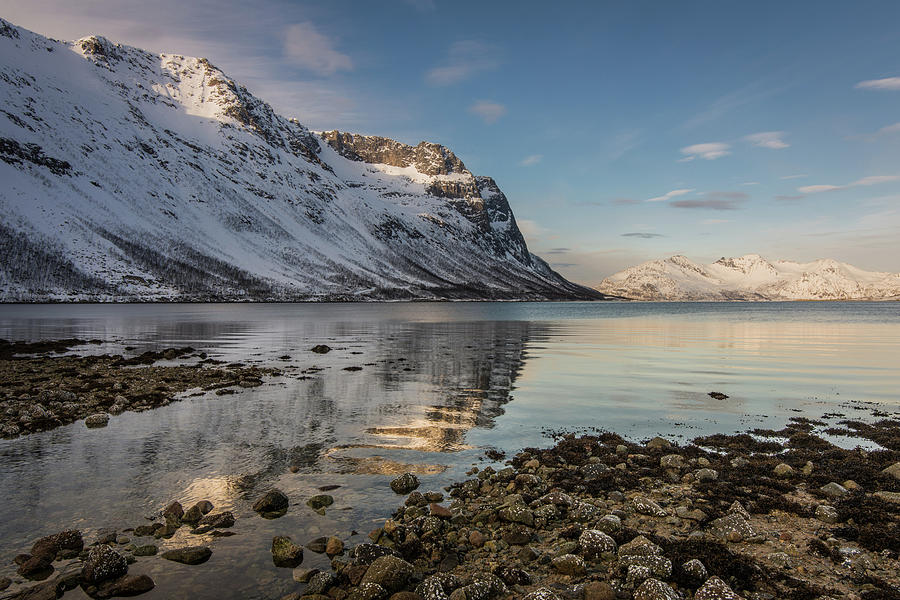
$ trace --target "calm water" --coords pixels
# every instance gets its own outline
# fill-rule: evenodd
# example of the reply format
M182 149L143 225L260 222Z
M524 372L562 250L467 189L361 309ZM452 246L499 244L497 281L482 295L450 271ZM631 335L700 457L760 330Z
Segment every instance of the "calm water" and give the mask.
M236 536L212 541L181 531L161 547L210 542L214 556L205 566L187 567L154 558L141 558L130 571L151 573L158 587L145 598L191 596L197 598L274 598L298 588L289 570L272 567L269 549L272 535L289 535L301 544L316 536L337 534L349 542L359 541L399 503L387 484L395 472L418 471L424 491L443 487L479 460L487 446L508 450L549 443L544 432L559 428L603 428L638 438L659 434L688 439L704 433L783 425L789 416L819 417L832 411L869 419L872 407L895 413L900 407L900 303L623 304L619 303L437 303L433 304L0 306L0 337L10 339L101 338L109 342L91 352L119 352L129 344L143 350L191 344L217 358L283 367L286 376L231 396L204 395L144 413L115 416L106 429L87 430L82 423L0 443L0 576L11 574L10 560L37 537L73 526L92 534L98 527L135 527L174 498L186 505L203 498L237 514ZM271 485L282 488L296 504L281 520L264 521L250 511L252 501ZM341 485L325 517L306 508L305 499L326 483ZM325 566L325 558L308 552L303 566ZM336 349L325 356L308 349L321 342ZM706 395L714 390L729 394L728 401L714 401ZM307 378L300 371L315 366L323 369Z

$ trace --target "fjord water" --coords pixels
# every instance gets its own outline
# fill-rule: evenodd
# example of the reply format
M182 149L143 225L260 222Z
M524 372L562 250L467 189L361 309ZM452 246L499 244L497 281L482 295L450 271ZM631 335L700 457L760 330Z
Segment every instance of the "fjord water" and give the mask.
M869 419L873 409L896 414L900 405L900 303L399 303L391 304L70 305L0 306L0 338L21 340L75 337L104 339L104 345L84 347L80 352L132 352L190 345L217 359L279 367L285 373L260 387L221 397L207 392L152 411L114 416L107 428L89 430L81 423L0 443L0 564L7 565L37 537L75 526L91 535L100 527L134 528L176 498L186 505L205 498L238 516L234 537L213 540L181 530L161 548L210 542L214 555L208 564L191 568L158 559L140 559L132 571L150 573L158 583L149 598L175 597L189 589L198 598L272 598L296 589L289 569L274 568L269 552L272 535L290 535L298 544L320 535L337 535L351 543L361 541L401 500L387 486L392 477L409 469L419 473L423 490L439 490L480 460L487 446L508 451L550 442L544 434L556 430L608 429L636 439L658 434L687 440L704 433L783 425L790 416L820 417L828 412ZM293 502L287 516L271 521L260 519L249 508L255 498L273 485L285 491ZM305 506L305 500L322 485L337 485L334 504L323 517ZM326 558L307 551L304 566L326 566ZM322 356L309 350L321 342L335 349ZM728 393L727 401L711 400L709 391Z

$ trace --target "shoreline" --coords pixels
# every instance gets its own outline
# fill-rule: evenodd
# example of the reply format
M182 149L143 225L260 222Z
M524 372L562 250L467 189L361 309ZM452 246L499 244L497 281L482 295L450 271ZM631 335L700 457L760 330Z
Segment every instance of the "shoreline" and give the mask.
M794 416L782 430L756 429L734 434L711 434L680 445L659 437L639 444L612 432L555 433L553 446L524 449L508 460L496 448L483 451L490 466L470 469L467 478L439 491L422 491L415 476L403 475L389 485L401 505L369 533L358 523L361 534L291 540L286 526L269 546L251 546L256 556L267 554L295 589L282 600L496 600L514 598L537 600L709 600L735 598L754 600L900 599L900 421L873 407L872 421L850 420L837 413L823 414L823 421ZM183 507L175 497L151 517L135 514L132 527L117 530L61 531L20 549L11 573L0 571L0 599L35 600L56 598L77 587L94 598L143 594L156 585L142 568L158 579L172 577L165 566L169 560L200 570L212 554L234 552L215 540L235 535L235 519L254 531L301 505L323 512L335 501L326 485L313 497L291 497L271 489L253 506L257 514L227 511L203 501ZM32 343L0 342L4 419L19 417L26 406L52 410L56 405L33 401L78 382L84 401L51 418L32 420L39 432L121 404L123 410L148 410L182 398L203 379L205 387L225 393L262 384L262 378L281 375L277 369L213 361L189 347L126 356L67 354L99 340L71 339ZM815 432L875 443L875 450L840 448ZM331 568L303 568L303 552L322 555L310 563ZM124 382L135 401L116 404ZM23 397L17 386L44 388ZM192 362L173 366L154 365L159 360Z
M506 598L608 600L821 599L888 600L900 597L900 422L885 420L874 423L846 422L847 431L885 446L884 450L839 449L811 432L817 422L794 417L783 430L707 435L681 447L659 437L637 444L610 432L586 435L563 434L552 447L525 449L498 467L472 468L470 478L445 488L449 493L419 491L417 478L404 475L390 483L402 505L361 543L345 548L343 539L322 537L302 544L276 537L271 550L277 566L292 567L297 589L281 600L488 600ZM61 540L76 534L67 531L37 541L29 554L17 556L17 564L43 568L47 579L34 585L20 581L3 599L53 598L76 585L97 598L152 589L153 583L147 575L127 574L127 563L165 559L201 565L216 548L200 545L156 554L156 541L170 538L181 526L214 538L230 536L235 515L198 504L186 511L174 500L151 525L99 535L90 545L63 547ZM277 518L289 510L288 498L272 489L253 506L262 517ZM100 555L120 565L111 577L88 581L85 568ZM303 550L329 556L331 570L302 568ZM332 498L325 493L301 501L323 511ZM45 572L54 559L74 559L53 576ZM789 438L786 445L765 438ZM52 545L51 558L41 549Z

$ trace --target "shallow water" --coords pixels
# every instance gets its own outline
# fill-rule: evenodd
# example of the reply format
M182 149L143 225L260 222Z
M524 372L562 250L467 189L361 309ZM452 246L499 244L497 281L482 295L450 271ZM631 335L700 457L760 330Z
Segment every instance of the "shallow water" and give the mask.
M205 566L189 567L142 557L130 572L153 574L158 587L145 598L177 597L189 589L196 598L274 598L298 588L289 570L272 567L269 549L272 535L290 535L299 544L319 535L338 535L347 541L361 541L400 501L387 486L394 473L417 469L425 492L459 479L489 445L507 451L548 443L545 433L556 429L602 428L640 439L658 433L686 440L708 432L727 432L758 426L782 426L790 416L820 417L827 412L870 418L873 407L893 414L900 406L900 303L629 304L625 303L400 303L396 304L258 305L82 305L0 306L0 337L11 339L100 338L108 343L83 351L120 353L126 345L142 350L191 345L221 359L284 367L285 376L231 396L202 395L144 413L124 413L103 429L87 430L82 423L0 443L0 575L12 573L8 562L36 538L66 528L135 527L174 498L186 505L203 498L238 516L234 537L202 541L182 530L161 548L211 541L214 556ZM253 500L272 485L283 489L296 504L282 519L264 521L249 510ZM331 493L337 502L322 517L305 507L305 499L326 483L343 486ZM326 559L307 551L304 566L325 566ZM308 350L321 342L335 349L322 356ZM724 391L730 399L715 402L706 393Z

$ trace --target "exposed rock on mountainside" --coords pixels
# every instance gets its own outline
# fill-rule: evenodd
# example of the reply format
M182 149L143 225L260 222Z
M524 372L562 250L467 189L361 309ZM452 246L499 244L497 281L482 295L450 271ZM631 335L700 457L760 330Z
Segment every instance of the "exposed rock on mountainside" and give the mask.
M169 54L158 55L93 36L72 43L51 40L0 20L0 255L0 300L358 300L381 299L601 299L599 292L570 283L528 251L506 198L490 177L475 177L449 149L433 143L410 146L385 138L330 132L318 136L296 121L283 117L205 59Z
M900 273L872 272L830 259L823 259L807 263L788 261L769 261L759 255L751 254L736 258L722 258L709 265L697 264L680 255L661 260L651 261L626 269L605 279L597 288L600 292L641 300L687 301L722 300L900 300Z

